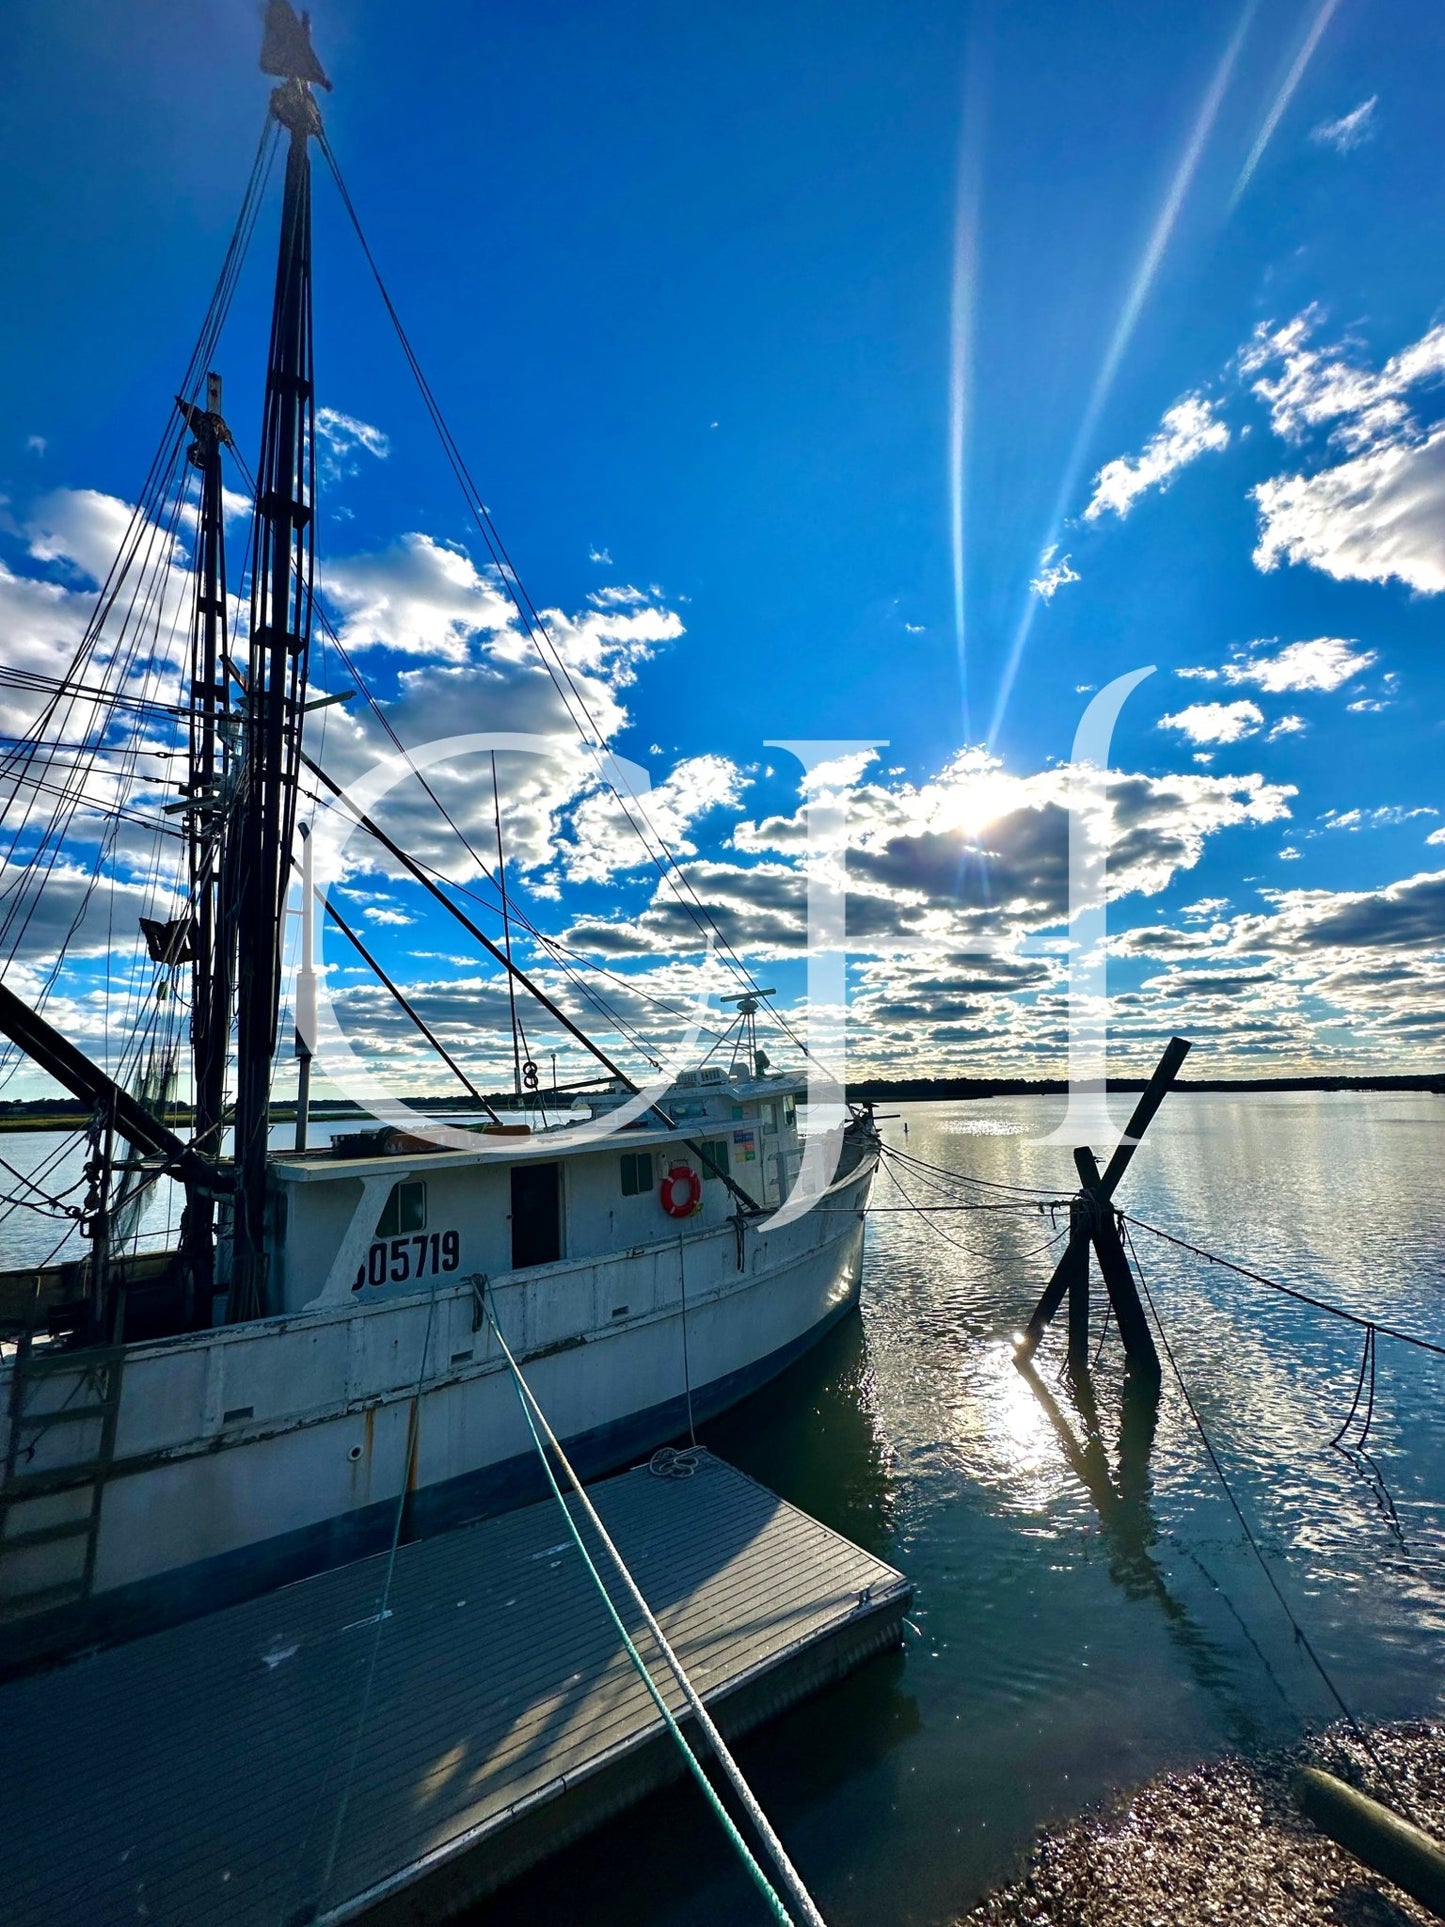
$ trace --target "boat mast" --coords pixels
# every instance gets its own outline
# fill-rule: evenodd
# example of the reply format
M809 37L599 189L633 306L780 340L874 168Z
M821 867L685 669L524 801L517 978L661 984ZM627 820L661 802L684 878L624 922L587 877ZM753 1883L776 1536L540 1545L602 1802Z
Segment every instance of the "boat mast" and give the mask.
M296 808L296 785L311 625L314 558L314 483L310 166L309 140L322 129L311 85L330 86L310 46L309 24L283 0L269 0L261 58L262 70L282 80L271 96L271 112L289 136L256 497L241 799L238 822L234 928L237 934L237 1072L235 1126L236 1193L230 1307L231 1320L254 1317L264 1305L270 1079L277 1038L283 936Z
M188 458L201 480L190 673L190 776L186 814L191 920L187 946L191 960L194 1141L211 1160L220 1152L234 967L234 932L228 929L223 898L223 830L229 799L229 700L226 577L221 452L232 440L221 412L221 377L210 372L204 410L177 397L178 406L192 434ZM188 1263L187 1322L194 1327L209 1326L215 1281L213 1188L201 1189L188 1189L183 1242Z

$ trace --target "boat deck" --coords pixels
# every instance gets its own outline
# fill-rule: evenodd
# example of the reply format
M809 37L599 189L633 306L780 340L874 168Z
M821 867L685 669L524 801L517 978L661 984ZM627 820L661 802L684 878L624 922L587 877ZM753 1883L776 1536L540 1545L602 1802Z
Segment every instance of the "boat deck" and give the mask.
M0 1831L0 1913L9 1927L92 1927L132 1920L200 1926L441 1919L679 1771L677 1755L608 1618L552 1500L399 1549L382 1615L388 1558L376 1557L0 1689L8 1768ZM662 1477L645 1466L598 1483L589 1494L669 1638L726 1733L743 1730L897 1640L911 1591L903 1576L706 1452L691 1477ZM675 1709L682 1699L629 1605L621 1614Z

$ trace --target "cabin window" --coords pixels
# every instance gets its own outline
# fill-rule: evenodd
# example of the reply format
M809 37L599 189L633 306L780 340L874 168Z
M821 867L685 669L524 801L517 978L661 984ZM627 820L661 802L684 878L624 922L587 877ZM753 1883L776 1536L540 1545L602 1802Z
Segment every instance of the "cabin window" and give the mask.
M709 1182L726 1178L730 1173L727 1140L708 1140L703 1147L707 1155L703 1163L703 1178Z
M426 1224L426 1181L401 1181L394 1185L378 1221L375 1235L377 1239L384 1240L424 1231Z
M648 1193L653 1187L653 1166L652 1153L625 1153L621 1159L621 1190L623 1196L633 1196Z
M784 1116L784 1123L786 1128L791 1129L795 1127L796 1121L796 1108L794 1102L790 1101L785 1105Z

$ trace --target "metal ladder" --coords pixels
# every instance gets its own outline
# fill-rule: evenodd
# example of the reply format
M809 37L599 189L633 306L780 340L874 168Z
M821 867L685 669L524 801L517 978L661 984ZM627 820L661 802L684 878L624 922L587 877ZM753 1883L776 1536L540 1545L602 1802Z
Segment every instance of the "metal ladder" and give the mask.
M114 1456L124 1357L122 1344L36 1355L28 1331L19 1341L10 1384L8 1440L0 1486L0 1627L45 1611L84 1606L92 1591L104 1487ZM88 1448L84 1432L71 1431L88 1423L99 1429L93 1448L74 1458L48 1449L38 1470L31 1466L48 1435L61 1427L60 1440L78 1436ZM76 1379L74 1390L58 1404L45 1401L45 1389L68 1375ZM76 1394L92 1394L84 1403L71 1402Z

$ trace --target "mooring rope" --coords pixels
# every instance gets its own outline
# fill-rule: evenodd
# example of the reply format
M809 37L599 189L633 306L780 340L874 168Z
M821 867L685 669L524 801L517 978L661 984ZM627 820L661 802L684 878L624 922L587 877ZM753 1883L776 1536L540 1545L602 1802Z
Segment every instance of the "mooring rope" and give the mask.
M1050 1200L1054 1194L1043 1188L986 1179L934 1164L896 1146L880 1142L880 1151L883 1156L919 1173L946 1180L955 1185L962 1185L1007 1193L1029 1201Z
M583 1488L505 1340L488 1293L487 1314L500 1349L510 1369L523 1414L553 1494L567 1522L568 1529L628 1655L711 1808L780 1927L794 1927L791 1915L728 1813L625 1626L558 1483L542 1439L550 1445L587 1518L609 1556L623 1584L674 1677L691 1712L774 1863L781 1882L808 1927L826 1927L822 1917L722 1737Z
M1119 1212L1120 1220L1207 1261L1263 1286L1364 1329L1439 1356L1445 1356L1445 1345L1436 1343L1321 1299L1230 1260L1168 1232L1133 1215Z
M1342 1695L1327 1667L1311 1642L1275 1576L1235 1494L1184 1379L1149 1287L1129 1225L1121 1212L1129 1253L1176 1383L1198 1433L1208 1459L1252 1553L1291 1628L1295 1642L1304 1651L1355 1736L1402 1809L1410 1806L1395 1776L1377 1752L1366 1731Z
M1370 1430L1374 1412L1376 1392L1376 1331L1373 1324L1367 1327L1359 1374L1353 1398L1347 1416L1330 1442L1331 1447L1339 1447L1356 1416L1368 1376L1368 1404L1363 1427L1356 1445L1362 1448Z
M904 1201L902 1206L868 1206L869 1216L912 1213L922 1218L926 1229L959 1252L972 1258L985 1258L990 1255L963 1244L929 1220L937 1214L1027 1210L1031 1212L1035 1209L1034 1203L961 1203L946 1205L922 1205L908 1193L890 1164L883 1163L882 1168ZM1066 1225L1046 1241L1023 1252L1009 1254L1011 1258L1019 1261L1035 1257L1054 1248L1070 1233ZM1049 1200L1054 1204L1067 1204L1067 1200ZM1041 1203L1037 1208L1041 1211L1046 1207ZM826 1211L831 1207L816 1207Z

